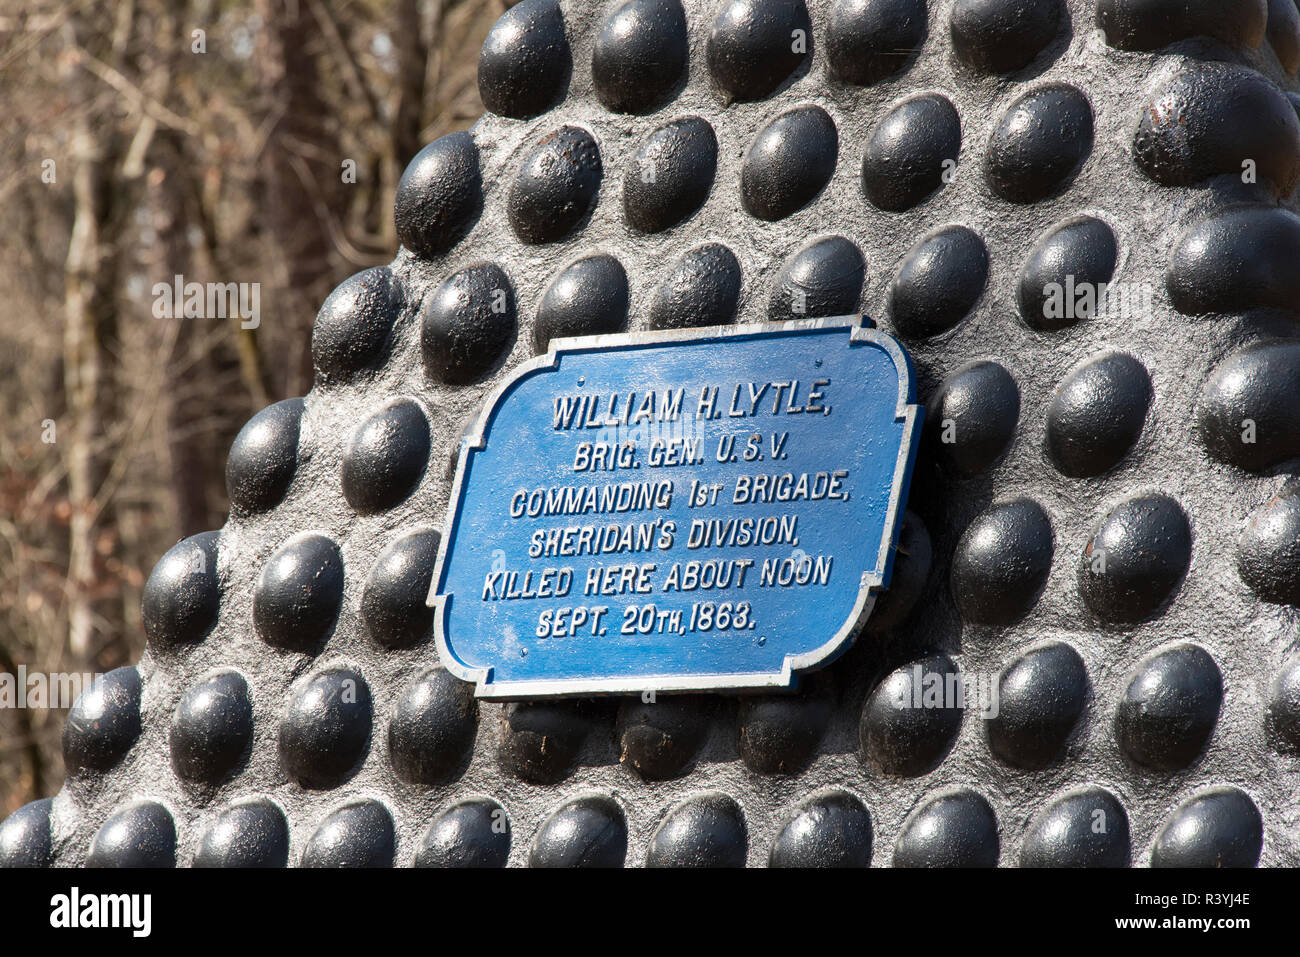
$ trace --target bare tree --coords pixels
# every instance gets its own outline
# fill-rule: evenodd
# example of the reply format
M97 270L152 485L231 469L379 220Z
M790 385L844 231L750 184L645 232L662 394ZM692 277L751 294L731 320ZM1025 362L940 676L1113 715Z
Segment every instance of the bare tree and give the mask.
M101 671L135 659L143 648L138 601L150 568L177 538L221 525L226 506L222 474L229 442L250 413L277 399L304 393L311 383L310 330L317 308L334 285L359 268L388 261L393 254L392 193L405 163L431 138L469 125L480 112L475 79L476 50L505 0L399 0L391 6L324 0L125 0L117 4L0 0L0 87L8 110L0 135L0 394L6 415L0 417L0 670ZM0 708L0 815L59 786L59 712ZM228 318L156 317L151 289L177 275L200 281L261 283L264 321L257 329Z
M104 438L119 409L115 357L120 348L117 310L123 228L134 197L113 179L123 157L122 135L113 123L103 124L100 108L79 110L74 116L70 152L75 212L65 269L64 382L71 435L67 457L68 495L71 512L68 567L69 617L69 646L77 661L89 661L97 633L115 633L119 618L112 591L103 588L102 555L112 544L101 539L113 536L113 502L101 496L113 448ZM108 31L95 10L70 16L63 29L68 83L83 103L102 104L102 88L87 66L92 61L120 75L130 59L134 9L126 3Z

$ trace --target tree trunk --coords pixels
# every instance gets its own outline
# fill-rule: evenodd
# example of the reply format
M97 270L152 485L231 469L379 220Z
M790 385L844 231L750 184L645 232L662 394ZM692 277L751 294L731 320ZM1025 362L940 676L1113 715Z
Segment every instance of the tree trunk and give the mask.
M122 641L123 610L117 588L105 570L105 562L118 548L113 501L100 497L118 447L110 433L120 418L117 360L120 353L118 318L122 232L132 203L130 186L119 175L123 138L112 109L99 107L104 101L102 86L81 65L85 53L80 36L104 38L103 23L93 21L96 11L70 17L65 29L71 45L69 85L83 105L75 114L69 151L74 212L65 270L63 361L64 387L70 428L59 431L71 441L66 456L70 513L68 591L69 646L77 664L91 665L103 647L96 647L96 636ZM134 6L117 7L105 56L118 71L126 66L134 25Z
M100 572L102 554L110 544L99 540L112 532L110 506L96 501L107 472L113 445L105 440L105 429L116 420L117 280L116 224L108 151L97 140L89 114L78 115L71 151L75 216L66 265L64 357L65 392L71 421L68 461L68 485L71 510L69 552L69 637L71 650L79 661L90 662L96 631L114 631L114 602L103 599Z
M316 310L330 290L335 272L334 246L330 234L330 211L336 209L343 157L325 123L330 112L319 91L317 59L324 40L304 0L259 0L258 7L264 23L260 36L259 76L270 130L261 159L264 219L278 248L284 270L282 299L273 305L277 322L285 324L285 341L293 344L299 359L288 365L288 381L278 383L280 394L299 395L305 393L313 377L310 350L310 332Z

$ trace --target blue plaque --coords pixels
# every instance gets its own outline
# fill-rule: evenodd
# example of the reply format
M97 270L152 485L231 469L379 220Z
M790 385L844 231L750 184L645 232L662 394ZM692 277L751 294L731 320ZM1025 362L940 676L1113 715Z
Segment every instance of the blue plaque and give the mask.
M774 325L750 325L553 341L548 353L524 364L494 393L462 446L444 536L430 591L438 650L445 666L487 698L659 691L790 687L800 672L825 664L843 650L869 613L877 590L888 585L921 420L909 358L899 343L853 316Z

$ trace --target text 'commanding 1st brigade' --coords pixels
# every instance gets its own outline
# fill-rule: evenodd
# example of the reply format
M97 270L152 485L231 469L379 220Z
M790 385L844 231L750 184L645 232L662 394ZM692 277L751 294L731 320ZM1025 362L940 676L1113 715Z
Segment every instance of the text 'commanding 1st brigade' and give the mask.
M900 343L851 316L795 324L743 326L555 341L547 354L521 366L495 394L462 445L447 524L430 594L442 663L488 698L599 693L789 687L802 671L825 664L845 648L870 612L876 590L887 586L921 421L910 362Z

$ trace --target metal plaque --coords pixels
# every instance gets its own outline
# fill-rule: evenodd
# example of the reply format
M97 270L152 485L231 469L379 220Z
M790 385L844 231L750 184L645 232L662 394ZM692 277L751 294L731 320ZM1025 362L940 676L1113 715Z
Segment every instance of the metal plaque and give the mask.
M462 444L442 546L430 589L439 652L445 666L487 698L626 692L790 687L800 672L825 664L842 651L870 612L875 591L888 585L921 420L909 358L897 341L854 316L808 321L556 340L546 354L522 365L492 396Z

